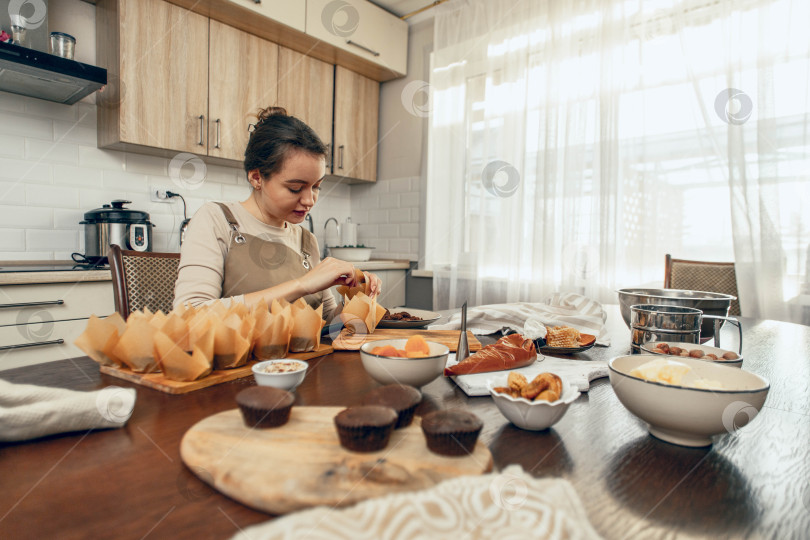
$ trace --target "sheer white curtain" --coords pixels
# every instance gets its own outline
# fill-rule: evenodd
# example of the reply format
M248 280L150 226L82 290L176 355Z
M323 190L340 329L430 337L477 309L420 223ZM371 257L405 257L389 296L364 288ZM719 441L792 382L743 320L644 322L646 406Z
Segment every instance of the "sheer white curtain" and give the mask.
M616 302L615 288L663 285L665 253L681 259L736 261L743 315L800 321L801 310L789 310L790 300L800 296L805 283L810 229L810 2L803 0L583 0L575 2L544 0L452 0L436 8L429 137L425 261L434 274L434 307L438 309L513 301L539 301L556 291L576 291L603 302Z

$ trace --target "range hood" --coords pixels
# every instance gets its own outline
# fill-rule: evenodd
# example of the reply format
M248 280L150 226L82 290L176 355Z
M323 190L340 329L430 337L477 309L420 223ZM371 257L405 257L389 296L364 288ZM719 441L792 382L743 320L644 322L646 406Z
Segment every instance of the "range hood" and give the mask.
M0 42L0 91L4 91L70 105L103 87L107 82L107 73L105 69L24 47Z

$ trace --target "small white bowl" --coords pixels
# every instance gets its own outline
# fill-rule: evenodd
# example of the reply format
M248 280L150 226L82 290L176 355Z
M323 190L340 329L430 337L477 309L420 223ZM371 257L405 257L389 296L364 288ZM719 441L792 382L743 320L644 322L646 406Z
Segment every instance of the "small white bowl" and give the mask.
M683 446L698 447L712 445L712 436L732 432L748 424L762 408L770 387L766 379L744 370L688 357L669 358L690 366L695 377L717 381L723 384L723 390L694 388L648 381L628 374L634 369L650 361L663 358L657 354L617 356L608 362L610 382L620 402L633 414L648 424L649 433L665 441Z
M433 381L443 373L449 351L448 347L439 343L428 341L430 352L428 357L418 358L411 358L389 357L372 354L371 350L375 348L390 345L399 350L403 350L408 339L384 339L364 343L359 349L363 367L374 380L382 384L392 384L396 383L419 387L423 386Z
M734 351L722 349L715 347L691 343L673 342L649 342L642 347L645 352L649 352L655 354L666 354L657 352L654 347L660 343L665 343L671 347L676 346L689 351L697 349L703 351L704 354L713 354L718 356L718 360L706 359L703 360L732 367L741 368L743 361L743 357ZM722 355L728 352L734 352L739 357L730 360L722 358ZM682 356L667 354L673 358L686 358Z
M294 391L304 380L308 367L307 362L296 359L277 359L258 362L252 366L252 371L257 384L261 386L269 386L290 391ZM266 371L268 366L287 362L294 362L302 365L301 369L294 371L279 373L270 373Z
M330 255L335 258L346 261L357 262L368 261L371 257L373 247L330 247Z
M487 382L487 386L495 404L502 415L516 426L524 430L537 431L547 429L559 421L565 414L570 404L580 396L580 392L561 377L563 390L559 400L552 402L541 400L531 401L525 398L516 398L507 394L495 392L493 388L507 386L505 376L502 380L492 379Z

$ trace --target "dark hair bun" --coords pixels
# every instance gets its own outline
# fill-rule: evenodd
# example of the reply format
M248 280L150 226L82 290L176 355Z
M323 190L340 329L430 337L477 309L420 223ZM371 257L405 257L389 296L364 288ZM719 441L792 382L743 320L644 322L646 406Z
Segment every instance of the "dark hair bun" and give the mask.
M257 115L258 122L262 122L272 116L287 116L287 112L285 108L281 107L271 106L264 109L260 109Z

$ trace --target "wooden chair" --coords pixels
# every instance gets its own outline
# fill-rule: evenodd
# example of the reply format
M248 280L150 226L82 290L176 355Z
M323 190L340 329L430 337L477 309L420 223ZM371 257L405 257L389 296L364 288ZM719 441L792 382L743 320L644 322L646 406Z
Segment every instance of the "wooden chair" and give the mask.
M729 315L741 315L736 276L734 263L720 262L711 262L677 259L672 258L670 254L666 254L664 288L692 290L715 292L732 295L738 298L731 302Z
M180 253L160 253L123 250L117 245L112 245L108 256L112 276L115 308L125 320L131 312L148 308L154 312L158 310L168 313L173 308L175 286L180 258Z

